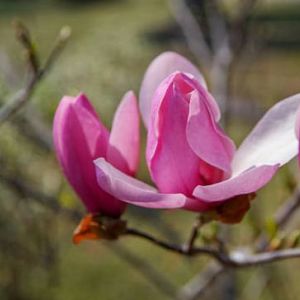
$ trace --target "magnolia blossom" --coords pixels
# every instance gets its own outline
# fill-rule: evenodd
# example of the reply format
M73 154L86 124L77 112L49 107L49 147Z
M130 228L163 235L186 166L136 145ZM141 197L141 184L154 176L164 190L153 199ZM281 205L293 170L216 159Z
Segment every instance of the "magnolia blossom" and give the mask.
M129 91L123 98L115 114L111 131L110 133L104 126L86 97L82 93L76 97L65 96L60 102L55 114L53 133L55 147L57 156L66 177L85 205L88 211L94 214L102 214L111 217L119 217L126 208L126 203L121 201L117 198L103 190L97 183L96 175L93 161L97 158L103 158L123 174L127 176L133 176L137 169L139 157L139 120L137 103L135 95Z
M140 109L145 125L148 130L146 155L147 163L155 188L130 176L103 154L95 160L97 178L100 188L115 198L131 204L149 208L162 208L166 209L181 208L198 212L210 210L218 211L220 215L227 214L221 221L232 223L239 221L249 206L249 202L253 197L254 193L269 182L280 166L286 163L297 154L297 140L294 133L296 111L300 103L300 93L279 102L268 111L236 150L234 143L223 131L220 126L220 111L218 105L212 95L208 91L202 75L189 61L175 53L166 52L156 58L149 67L144 77L140 94ZM122 141L126 138L127 132L123 132ZM133 155L127 150L126 155ZM134 151L135 143L130 149Z

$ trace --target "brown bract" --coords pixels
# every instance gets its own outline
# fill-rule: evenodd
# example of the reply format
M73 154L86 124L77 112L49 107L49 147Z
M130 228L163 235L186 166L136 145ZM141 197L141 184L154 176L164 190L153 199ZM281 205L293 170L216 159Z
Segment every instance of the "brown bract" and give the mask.
M111 218L98 214L87 214L81 221L75 230L73 234L73 243L78 244L84 240L98 240L100 239L113 240L117 239L120 235L126 231L126 221L118 219Z
M223 204L219 206L212 211L208 213L211 214L212 218L218 221L222 222L226 224L235 224L241 222L245 214L250 208L250 202L256 197L256 193L252 193L245 195L241 195L234 197Z

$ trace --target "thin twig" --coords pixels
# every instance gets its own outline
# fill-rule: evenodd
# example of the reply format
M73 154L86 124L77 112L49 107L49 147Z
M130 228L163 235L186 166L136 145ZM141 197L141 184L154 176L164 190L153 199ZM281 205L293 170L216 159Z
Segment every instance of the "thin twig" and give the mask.
M275 217L275 221L277 225L277 227L282 228L284 227L295 213L300 206L300 189L298 188L297 188L292 196L286 201L284 203L277 211Z
M37 85L48 71L49 71L55 60L60 53L69 37L71 32L69 27L63 27L60 32L54 46L47 59L43 67L36 71L32 74L30 74L30 78L24 88L15 93L9 100L5 101L5 104L1 107L0 112L0 125L2 124L14 114L29 100L35 89ZM26 43L26 47L30 47L30 43ZM34 61L30 58L30 65ZM25 42L22 42L23 47ZM34 68L38 67L36 64ZM28 48L25 49L28 51Z
M220 9L220 5L219 1L213 0L209 0L211 1L207 1L206 6L205 4L207 15L207 20L209 27L209 34L211 41L214 54L215 54L223 48L230 48L229 42L230 38L229 39L229 34L224 13L222 13Z
M262 294L264 291L270 280L269 274L265 274L268 273L266 269L259 269L254 272L253 273L246 284L241 293L242 297L240 298L245 299L261 299Z
M190 300L196 299L202 295L211 284L209 279L212 278L212 282L216 280L216 278L226 270L226 266L220 266L217 268L213 263L208 266L209 273L210 275L208 276L206 271L201 272L194 278L190 281L179 291L179 295L184 295L179 299ZM300 206L300 191L298 188L292 197L281 206L278 210L275 216L275 221L279 229L280 228L284 227L295 213ZM268 242L265 234L260 236L257 248L257 250L262 251L267 246ZM298 251L289 252L279 253L280 259L287 255L296 255ZM279 258L270 257L268 254L264 257L269 257L269 259L273 259L277 260ZM214 272L210 273L210 270L215 270L215 274ZM261 259L263 257L258 257Z
M16 127L16 128L23 136L28 138L32 142L40 148L46 151L53 151L52 134L51 127L45 122L40 114L31 103L28 103L25 110L22 113L17 115L13 120L12 125Z
M69 209L61 207L57 198L46 194L41 191L36 189L30 185L26 183L26 181L18 176L7 174L3 170L0 174L0 180L14 191L20 195L20 197L27 197L33 200L37 203L49 209L55 213L61 213L65 215L75 222L79 222L81 215L79 211L75 209Z
M211 287L218 277L224 273L225 269L223 266L214 264L209 264L207 268L200 273L198 274L190 281L179 290L178 295L178 299L185 300L193 300L200 299L200 298L205 292L209 287Z
M143 258L138 256L130 251L126 248L121 245L115 245L111 246L107 244L110 250L116 254L122 259L129 264L158 289L161 292L170 299L174 299L176 294L176 290L172 283L163 276L150 264Z
M188 252L192 251L195 242L198 236L199 230L206 222L206 221L203 216L199 215L196 219L192 227L192 228L189 239L188 240L185 246L186 247L186 251Z
M298 187L290 198L283 203L276 212L274 220L276 225L278 229L282 229L290 220L300 207L300 188ZM257 244L256 249L259 252L263 251L268 245L268 239L265 233L262 233L257 240Z
M232 266L237 268L248 267L266 264L277 261L295 258L300 258L300 248L296 248L292 249L288 249L280 250L272 252L266 252L258 254L252 255L248 255L241 253L236 252L234 255L234 253L229 256L231 256L229 260L231 262Z
M215 249L211 247L194 247L188 251L184 245L177 245L166 242L158 239L154 237L147 233L142 232L138 230L129 228L124 234L126 235L130 235L145 239L155 244L160 247L173 252L186 256L208 255L213 258L220 263L220 264L230 268L239 268L259 265L290 258L296 258L300 257L300 248L280 250L272 252L266 252L258 254L249 254L245 251L234 251L227 254Z
M37 74L40 68L40 66L39 59L37 54L36 49L32 40L30 33L28 29L23 23L19 21L15 21L13 25L14 25L18 41L20 42L25 51L26 58L31 72L35 75Z
M209 69L211 62L211 51L204 37L204 35L196 19L191 11L185 2L185 0L169 0L169 5L175 19L180 26L185 37L188 45L190 49L201 65Z
M226 257L221 253L220 253L216 250L210 247L194 247L191 249L186 249L188 248L184 245L180 245L169 243L165 241L163 241L147 233L140 231L136 229L128 228L124 234L139 237L149 241L154 244L155 244L160 247L165 249L182 255L189 256L193 256L201 254L203 254L214 257L221 262L222 260L226 261Z

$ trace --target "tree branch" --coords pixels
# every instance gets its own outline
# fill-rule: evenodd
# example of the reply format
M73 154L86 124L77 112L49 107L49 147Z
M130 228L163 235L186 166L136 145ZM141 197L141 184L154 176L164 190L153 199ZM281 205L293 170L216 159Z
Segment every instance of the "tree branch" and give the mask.
M214 259L222 265L226 267L233 268L239 268L260 265L265 264L276 261L291 258L296 258L300 257L300 248L280 250L272 252L266 252L258 254L249 254L244 251L234 251L228 254L215 249L211 247L194 247L188 251L188 249L183 245L178 245L169 243L158 239L148 234L135 229L128 228L124 235L130 235L135 236L146 240L164 249L186 256L208 255Z
M187 252L193 251L192 250L193 248L196 240L198 236L199 231L203 225L204 225L209 221L202 215L198 215L192 227L192 228L189 239L188 240L185 246Z
M28 57L28 61L32 71L29 77L30 77L25 87L20 90L8 100L4 102L6 103L0 108L0 125L2 124L14 114L29 100L37 85L48 71L49 71L58 55L59 55L69 37L71 32L69 27L63 27L60 32L58 36L54 46L47 59L43 67L38 69L38 61L35 50L31 42L29 34L25 29L26 28L23 24L22 26L18 25L17 30L20 32L16 33L27 53L31 53Z
M297 248L293 249L288 249L280 250L272 252L266 252L258 254L252 255L245 255L241 252L232 253L229 259L232 264L232 266L237 268L254 266L266 264L277 261L294 258L300 258L300 248Z
M291 218L296 212L300 207L300 188L298 187L290 198L282 204L276 212L274 220L276 224L278 229L282 228L288 223ZM264 250L268 245L268 241L267 237L265 233L262 233L257 240L257 243L256 250L260 252Z
M10 175L5 173L2 168L0 175L0 180L18 194L22 197L28 197L32 199L37 203L43 206L48 208L52 211L56 213L62 213L67 216L72 220L76 222L80 220L81 215L79 211L74 209L68 209L61 207L56 197L51 196L44 193L34 188L26 183L23 178L20 178L20 176Z
M161 292L169 298L174 299L176 292L175 286L161 274L150 264L143 258L136 255L121 245L115 245L111 246L107 244L108 248L126 262L142 275L146 279L151 283Z
M297 188L292 196L286 201L283 204L277 211L276 215L275 216L275 221L277 225L279 228L283 228L288 222L300 206L300 188Z
M224 273L225 269L223 266L214 264L209 264L207 268L205 270L198 274L189 282L179 290L178 294L178 298L182 300L193 300L200 299L200 298L205 292L209 287L211 287L218 277Z
M169 5L175 19L180 26L185 37L187 42L188 46L201 65L209 69L211 62L212 57L210 49L204 37L204 35L196 19L185 2L185 0L169 0Z

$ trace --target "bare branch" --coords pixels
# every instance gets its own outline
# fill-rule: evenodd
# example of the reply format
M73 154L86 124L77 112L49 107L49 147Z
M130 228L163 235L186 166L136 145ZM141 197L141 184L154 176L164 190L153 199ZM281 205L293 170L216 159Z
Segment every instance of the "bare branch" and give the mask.
M71 35L72 32L70 27L69 26L65 26L63 27L62 27L57 37L53 47L48 56L43 67L41 68L39 76L42 77L45 73L49 71L53 64L64 48Z
M49 55L43 67L33 74L30 78L28 82L25 87L20 90L8 100L7 100L3 106L0 110L0 125L2 124L15 113L29 100L37 85L48 71L49 71L53 63L63 48L70 35L71 32L69 27L65 27L61 29L61 30L55 43L55 45ZM30 47L28 43L24 43L29 47ZM34 62L32 61L29 63L31 64ZM28 48L25 49L28 51ZM24 32L25 36L27 36ZM32 58L29 59L32 60Z
M210 49L204 37L204 35L196 19L186 4L184 0L169 0L169 5L172 13L177 22L180 26L185 37L188 45L190 49L201 65L209 69L211 62L212 57Z
M204 223L204 221L201 217L201 215L199 215L196 219L192 227L192 228L189 239L188 240L185 247L186 247L186 251L190 252L194 246L194 244L198 236L198 232L200 228Z
M272 252L266 252L258 254L249 254L245 251L234 251L228 254L215 249L211 247L194 247L188 251L184 245L177 245L166 242L158 239L154 237L147 233L142 232L138 230L128 228L124 235L130 235L142 238L151 242L164 249L186 256L207 255L213 258L220 263L220 264L230 268L237 268L246 267L264 264L280 260L291 258L295 258L300 257L300 248L280 250Z
M36 50L32 41L30 33L28 29L23 23L19 21L15 21L13 24L15 28L17 38L23 47L25 51L27 61L32 72L35 76L38 72L40 67L38 56Z
M259 1L260 0L243 0L241 1L240 2L240 6L238 16L239 19L244 19L244 20L248 18L249 16L253 11L253 10Z
M217 278L225 272L225 268L222 266L214 264L209 264L207 268L196 276L189 282L180 289L178 294L178 298L182 300L194 300L199 299L216 280Z
M300 258L300 248L296 248L294 249L288 249L280 250L272 252L266 252L258 254L252 255L248 255L241 253L237 252L230 255L230 260L232 264L232 266L237 268L254 266L266 264L277 261L295 258Z
M147 233L140 231L136 229L128 228L125 234L142 238L151 242L162 248L180 254L188 256L191 256L200 254L204 254L216 257L217 260L219 255L217 251L209 247L202 247L189 249L184 245L178 245L169 243L161 240Z
M172 283L163 276L150 264L143 258L138 256L130 251L124 247L120 245L115 245L111 246L108 244L110 250L111 250L122 259L132 266L135 269L145 278L157 288L161 292L166 296L171 299L175 299L176 290Z
M249 29L248 22L249 24L249 19L253 13L255 7L258 1L259 0L242 0L244 1L240 1L240 5L238 13L235 15L237 16L231 23L231 30L232 34L231 35L233 39L233 47L232 47L234 52L237 57L240 56L241 52L247 47L249 36Z
M221 48L225 48L229 49L230 48L229 41L229 34L226 23L225 16L220 10L219 5L220 7L219 1L213 0L209 1L207 1L206 7L207 15L207 19L209 26L210 32L210 36L214 53L217 53Z
M0 180L23 198L23 197L27 197L32 199L37 203L47 208L56 213L61 213L65 215L72 220L78 222L80 219L81 213L74 209L66 209L61 206L57 198L46 194L26 183L22 177L8 174L2 171L0 174Z
M185 246L184 246L187 252L193 251L192 250L193 248L195 243L198 236L199 231L202 227L202 226L211 221L210 219L205 217L206 216L199 214L201 215L198 215L192 227L191 231L190 236Z
M282 206L278 209L275 215L275 222L277 226L278 230L282 228L289 222L291 218L297 211L300 207L300 188L298 187L290 198L284 202ZM268 245L268 241L267 237L265 233L262 233L257 240L257 245L256 247L257 251L263 251Z
M188 248L184 245L178 245L166 242L159 239L147 233L137 230L138 229L127 228L126 232L123 234L139 237L149 241L155 244L160 247L173 252L183 255L188 256L192 256L201 254L205 254L213 257L221 263L223 263L223 259L227 264L228 257L210 247L197 247L199 248L194 247L191 249L186 249Z
M283 228L291 218L300 206L300 189L298 188L297 188L292 196L286 201L283 204L278 210L275 216L275 220L277 225L279 228Z
M50 127L44 121L40 113L35 108L31 103L28 103L25 110L20 114L15 117L12 123L21 133L22 135L27 137L28 139L41 148L47 151L53 151L52 136L52 132Z

